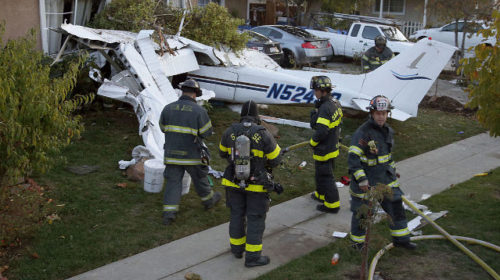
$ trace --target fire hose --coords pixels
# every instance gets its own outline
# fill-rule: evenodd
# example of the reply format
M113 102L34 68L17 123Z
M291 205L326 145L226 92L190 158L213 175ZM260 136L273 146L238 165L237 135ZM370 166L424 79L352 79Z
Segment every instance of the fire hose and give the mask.
M310 142L308 141L304 141L290 146L283 149L283 153L286 153L296 149L304 147L308 145L309 145ZM341 149L348 151L348 147L340 143L339 144Z
M468 242L474 244L478 244L494 250L500 253L500 246L491 243L476 239L467 237L456 236L452 236L410 202L406 197L402 196L404 202L443 235L428 235L411 237L410 240L414 241L417 240L440 239L447 239L451 242L477 263L496 280L500 280L500 276L489 266L481 259L457 240ZM394 247L392 242L378 252L373 259L369 267L368 280L372 280L374 276L376 266L378 261L383 254Z

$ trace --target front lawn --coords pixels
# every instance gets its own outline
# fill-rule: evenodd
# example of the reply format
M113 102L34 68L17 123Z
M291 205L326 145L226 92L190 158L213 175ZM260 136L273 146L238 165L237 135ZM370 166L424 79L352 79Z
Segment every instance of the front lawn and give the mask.
M176 222L167 228L161 224L162 194L151 194L144 192L142 184L127 181L118 167L118 161L122 159L129 160L134 146L143 144L137 133L138 127L135 115L129 110L111 110L86 113L83 117L86 129L81 138L70 145L63 153L67 158L67 164L59 164L47 174L36 176L34 180L47 187L46 195L54 200L61 220L50 224L44 224L33 240L22 240L26 247L6 261L11 265L5 276L14 279L59 279L66 278L155 247L228 221L229 212L223 202L210 211L204 211L198 197L192 192L182 198L180 213ZM390 121L396 131L395 160L401 160L480 133L484 131L475 120L461 116L429 109L421 109L418 117L404 122ZM272 194L273 205L313 191L313 165L311 152L307 147L286 155L285 164L274 172L275 177L285 188L285 192L279 196ZM223 171L226 162L218 157L217 149L222 132L231 123L238 120L239 115L226 108L214 107L210 114L216 132L207 142L212 154L212 168ZM278 126L280 130L278 143L283 147L310 139L311 130L287 126ZM286 115L297 120L308 121L310 107L272 106L261 113L276 116ZM345 118L342 127L343 143L348 143L349 137L365 119ZM96 172L86 175L74 175L65 168L70 165L100 165ZM336 176L347 175L346 156L343 152L337 161ZM308 163L303 170L298 170L297 165L305 159ZM219 180L214 180L215 188L222 192ZM117 183L126 183L126 187L117 187ZM348 255L347 251L341 253L343 258ZM39 258L32 258L34 252Z

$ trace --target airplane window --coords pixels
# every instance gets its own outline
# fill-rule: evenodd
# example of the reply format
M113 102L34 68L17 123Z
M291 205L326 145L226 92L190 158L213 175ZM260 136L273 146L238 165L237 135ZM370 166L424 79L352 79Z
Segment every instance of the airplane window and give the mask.
M358 35L359 31L361 25L359 24L355 24L352 29L351 35L352 37L356 37Z
M381 35L377 28L370 26L365 26L362 33L362 37L365 39L374 39L378 36Z
M195 56L199 65L215 66L214 62L213 61L207 54L199 52L194 52L195 54Z

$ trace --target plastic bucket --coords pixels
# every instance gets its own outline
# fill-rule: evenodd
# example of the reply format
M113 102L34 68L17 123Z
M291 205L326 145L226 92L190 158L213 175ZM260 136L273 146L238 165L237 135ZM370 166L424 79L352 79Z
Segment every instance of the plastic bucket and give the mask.
M158 193L162 191L163 185L164 180L163 173L165 166L161 160L155 159L151 159L144 162L144 170L145 174L144 179L144 191L152 193Z

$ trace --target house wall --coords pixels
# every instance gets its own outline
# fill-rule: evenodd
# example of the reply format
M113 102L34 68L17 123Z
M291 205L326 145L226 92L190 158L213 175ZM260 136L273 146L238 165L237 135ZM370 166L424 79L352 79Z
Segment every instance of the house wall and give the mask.
M2 2L0 10L0 21L5 21L6 25L5 28L5 32L1 41L5 42L10 39L13 39L24 36L33 27L37 32L37 49L42 50L41 44L40 27L39 0L7 0Z
M391 18L398 19L404 22L423 22L424 4L425 0L405 0L405 9L403 14L393 14L383 13L384 18ZM427 25L433 26L435 27L443 25L445 23L440 17L439 12L432 9L428 7L427 12ZM361 10L361 15L371 16L378 17L379 13L374 10L375 1L372 1L371 5ZM388 1L390 0L383 0Z
M247 17L247 1L245 0L226 0L225 2L225 6L232 15L237 17L239 18L246 19Z

